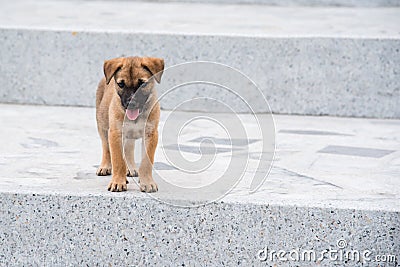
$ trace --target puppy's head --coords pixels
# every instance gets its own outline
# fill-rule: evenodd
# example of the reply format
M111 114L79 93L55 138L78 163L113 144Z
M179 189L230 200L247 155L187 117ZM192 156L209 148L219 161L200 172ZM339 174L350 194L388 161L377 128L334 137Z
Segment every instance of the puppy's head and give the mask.
M160 58L144 57L129 57L125 58L117 58L105 61L104 64L104 74L108 85L114 77L116 91L120 98L122 107L126 110L127 117L131 120L135 120L143 112L146 107L146 103L154 88L154 80L160 83L164 68L164 60Z

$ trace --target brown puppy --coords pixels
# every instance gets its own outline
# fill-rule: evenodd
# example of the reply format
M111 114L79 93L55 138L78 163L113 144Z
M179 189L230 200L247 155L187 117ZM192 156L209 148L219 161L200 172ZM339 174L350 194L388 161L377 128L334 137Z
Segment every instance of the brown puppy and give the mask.
M104 77L99 84L96 96L96 116L98 129L102 142L102 160L96 174L100 176L112 174L112 178L108 186L109 191L126 191L128 182L126 176L139 176L140 190L144 192L156 192L158 188L152 177L152 169L156 147L158 142L158 126L160 114L160 109L155 88L155 79L159 84L164 68L164 60L159 58L136 57L110 59L104 62ZM142 151L142 159L139 170L135 167L134 150L135 140L142 137L142 147L146 149ZM127 118L124 124L125 114Z

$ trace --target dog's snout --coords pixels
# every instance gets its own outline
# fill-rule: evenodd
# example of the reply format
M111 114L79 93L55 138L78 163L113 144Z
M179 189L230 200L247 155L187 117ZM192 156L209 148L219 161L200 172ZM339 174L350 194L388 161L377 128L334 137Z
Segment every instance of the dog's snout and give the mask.
M144 93L141 89L133 91L132 90L128 90L122 92L117 94L120 96L121 101L121 105L126 109L142 109L147 101L149 97L149 95Z
M142 90L138 90L136 93L131 96L130 105L131 106L138 108L140 108L144 106L147 101L147 100L149 96L144 94L143 94Z
M133 100L133 94L129 96L128 95L127 101L128 103L131 102L132 98Z
M120 93L118 93L118 94L120 98L121 102L121 104L126 110L132 101L134 94L130 92L124 91Z

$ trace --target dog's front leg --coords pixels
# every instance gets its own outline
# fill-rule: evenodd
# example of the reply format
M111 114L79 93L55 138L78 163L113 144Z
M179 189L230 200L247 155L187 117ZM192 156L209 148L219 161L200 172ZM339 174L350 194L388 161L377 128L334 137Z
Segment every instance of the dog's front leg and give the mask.
M127 191L126 175L127 169L123 156L122 145L122 134L121 130L115 129L109 129L109 140L111 156L112 168L112 177L111 181L108 186L108 190L114 192Z
M143 137L143 148L146 148L142 152L142 160L139 169L139 175L140 191L150 193L153 192L157 192L158 188L152 176L152 169L154 162L154 156L158 141L158 132L155 128L151 133L147 134Z
M138 177L138 170L135 161L134 157L135 145L135 139L129 139L129 137L124 140L124 151L125 161L127 165L127 176L132 177Z

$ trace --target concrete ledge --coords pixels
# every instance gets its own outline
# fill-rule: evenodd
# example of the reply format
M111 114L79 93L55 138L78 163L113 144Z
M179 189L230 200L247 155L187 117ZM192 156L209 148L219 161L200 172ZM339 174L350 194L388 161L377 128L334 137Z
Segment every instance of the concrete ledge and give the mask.
M400 82L399 22L397 8L358 9L354 8L280 8L254 6L168 3L124 3L123 13L114 13L116 2L71 2L57 1L43 2L15 1L3 6L0 18L0 55L3 63L0 67L0 77L3 83L0 101L10 103L93 106L96 86L102 74L102 66L104 59L125 55L151 55L165 58L167 67L183 62L201 60L219 62L239 69L256 83L266 96L274 113L390 118L400 118ZM170 109L191 95L184 95L163 103L163 108ZM235 105L234 95L218 92L217 97L227 103ZM256 111L264 111L264 103L255 99L253 105ZM150 9L158 15L150 20L145 16ZM244 16L250 19L239 27L238 22ZM229 17L219 20L221 14L230 13ZM24 13L28 9L37 10L37 13ZM285 19L288 13L294 14L290 20ZM65 15L65 10L73 10ZM271 14L262 16L256 14Z
M393 0L329 0L282 0L284 1L276 0L136 0L142 2L176 2L199 3L224 4L246 4L261 5L284 6L323 6L346 7L396 7L400 6L399 1Z
M222 265L261 266L277 264L288 266L308 266L316 264L308 261L292 262L261 262L258 258L258 251L266 247L272 250L312 250L320 252L326 249L337 249L337 241L341 239L348 241L347 250L370 250L373 256L381 254L395 254L400 251L399 212L393 212L327 209L297 207L226 203L217 203L203 207L186 209L172 207L149 198L139 198L123 195L84 196L20 194L10 194L0 193L0 240L1 244L0 264L9 266L36 265L62 266L67 265L108 265L117 266L140 265L187 266ZM333 262L325 260L318 266L331 266L335 264L343 266L361 266L360 263L350 261L346 263L342 261ZM398 266L398 261L384 266Z
M241 4L260 5L281 6L308 6L319 7L323 6L346 7L396 7L400 6L399 1L395 0L134 0L132 1L143 2L168 3L170 2L195 3L197 4L201 3L210 4ZM125 0L109 0L112 1L127 1ZM88 1L97 1L95 0L85 0Z
M168 65L197 60L204 60L220 62L241 70L253 80L264 93L274 113L293 114L388 118L400 118L399 68L400 62L399 41L390 39L285 38L266 38L207 36L195 36L152 34L96 33L20 30L3 30L0 34L2 40L0 54L3 59L0 75L3 81L3 90L0 96L0 102L57 105L94 106L96 86L102 75L103 59L132 54L139 50L141 55L156 55L165 58ZM173 101L161 104L164 109L171 109L189 96L182 95ZM220 92L214 96L234 105L235 97L228 94ZM265 111L264 101L251 103L256 111ZM193 53L193 47L203 47L200 51Z

